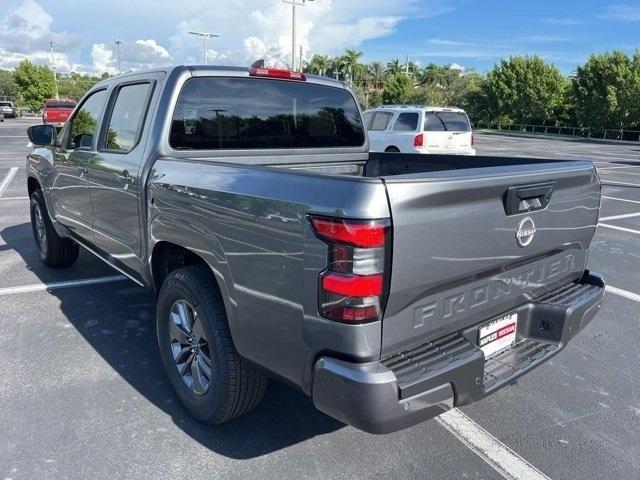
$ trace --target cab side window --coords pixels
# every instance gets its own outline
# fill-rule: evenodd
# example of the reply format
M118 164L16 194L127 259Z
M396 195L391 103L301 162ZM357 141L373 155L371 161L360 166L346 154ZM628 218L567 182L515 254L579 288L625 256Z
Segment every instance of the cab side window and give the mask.
M100 90L88 97L81 107L76 113L70 123L67 145L67 149L88 148L92 146L94 136L97 134L99 128L98 121L106 100L106 90Z

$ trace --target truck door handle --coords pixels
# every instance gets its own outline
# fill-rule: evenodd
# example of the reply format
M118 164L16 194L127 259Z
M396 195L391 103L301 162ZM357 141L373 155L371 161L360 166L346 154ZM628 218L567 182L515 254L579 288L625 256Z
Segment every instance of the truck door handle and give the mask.
M508 215L515 215L543 209L547 207L552 196L555 185L555 181L543 183L509 187L505 193L504 200L505 213Z

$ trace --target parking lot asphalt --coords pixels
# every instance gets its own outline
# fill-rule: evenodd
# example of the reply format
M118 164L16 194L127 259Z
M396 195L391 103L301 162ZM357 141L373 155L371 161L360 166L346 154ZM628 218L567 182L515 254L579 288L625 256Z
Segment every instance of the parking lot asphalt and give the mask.
M217 428L196 423L182 410L163 373L155 341L153 294L122 278L85 251L72 268L53 271L41 266L31 237L24 168L25 128L37 120L9 119L0 125L0 234L0 479L130 479L199 478L358 479L369 478L498 479L507 476L469 439L454 433L446 422L430 421L391 435L375 436L347 427L315 410L311 400L292 388L271 381L265 401L253 413ZM640 302L640 249L640 145L605 145L552 140L477 135L478 154L595 160L604 183L601 221L591 248L590 269L606 274L607 283L621 291L606 294L604 306L595 321L557 357L486 400L460 410L507 451L530 466L519 479L532 472L555 479L640 479ZM87 284L82 281L97 278L107 283Z

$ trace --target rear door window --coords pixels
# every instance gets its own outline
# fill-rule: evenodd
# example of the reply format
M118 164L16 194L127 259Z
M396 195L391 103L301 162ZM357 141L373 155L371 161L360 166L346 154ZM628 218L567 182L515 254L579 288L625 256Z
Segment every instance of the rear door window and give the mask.
M369 130L376 131L382 131L386 130L389 123L394 113L386 112L375 112L375 114Z
M125 85L119 89L111 114L106 135L106 139L100 142L106 144L102 147L108 150L123 153L131 151L137 143L140 135L148 101L151 86L148 82L139 84Z
M426 112L425 116L424 127L424 131L446 131L467 132L471 130L471 127L467 115L463 112Z
M188 80L179 97L172 121L170 144L175 149L248 149L346 147L362 146L365 140L362 121L355 99L347 90L313 83L247 78L202 77Z
M418 126L419 116L417 112L405 113L401 113L398 117L394 125L393 130L396 131L416 131Z

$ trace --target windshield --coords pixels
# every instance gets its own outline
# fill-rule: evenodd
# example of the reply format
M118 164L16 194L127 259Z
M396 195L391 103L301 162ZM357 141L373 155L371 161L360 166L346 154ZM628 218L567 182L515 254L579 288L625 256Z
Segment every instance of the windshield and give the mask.
M424 127L424 131L446 131L467 132L471 130L471 127L467 115L463 112L426 112L425 116Z
M289 148L351 147L363 145L365 139L360 114L353 96L345 89L310 83L249 78L208 78L192 78L185 85L179 97L173 117L170 141L171 147L179 149L244 149Z
M46 107L49 108L66 108L71 109L75 108L76 104L76 103L72 101L56 100L50 100L46 102Z
M13 106L11 102L2 101L1 103L0 101L0 106L3 107L11 107Z

